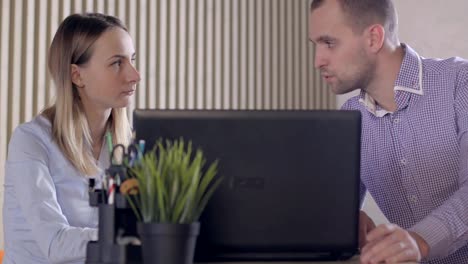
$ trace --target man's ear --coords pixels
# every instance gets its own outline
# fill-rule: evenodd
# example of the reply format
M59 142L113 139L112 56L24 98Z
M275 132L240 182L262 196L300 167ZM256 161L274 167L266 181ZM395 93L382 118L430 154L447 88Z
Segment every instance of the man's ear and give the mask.
M374 24L366 29L367 39L367 45L369 49L372 53L376 53L381 50L384 44L385 38L385 30L383 26L379 24Z
M79 66L75 64L71 64L71 80L73 84L79 88L83 88L84 86Z

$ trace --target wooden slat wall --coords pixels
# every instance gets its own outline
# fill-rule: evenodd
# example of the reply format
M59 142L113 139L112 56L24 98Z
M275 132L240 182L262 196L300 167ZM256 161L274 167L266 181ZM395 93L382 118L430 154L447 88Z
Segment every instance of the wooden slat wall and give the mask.
M29 120L39 112L54 95L54 89L46 68L46 51L61 20L71 13L93 11L116 15L124 21L134 39L137 52L137 65L143 77L131 107L172 109L335 109L335 96L330 94L313 68L313 47L308 41L308 0L0 0L0 185L3 183L7 143L13 129L19 124Z

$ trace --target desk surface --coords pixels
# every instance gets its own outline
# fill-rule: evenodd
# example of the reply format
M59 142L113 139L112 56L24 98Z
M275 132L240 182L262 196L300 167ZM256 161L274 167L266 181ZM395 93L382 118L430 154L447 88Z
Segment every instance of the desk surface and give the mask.
M218 263L214 262L210 263L195 263L198 264L273 264L322 264L359 264L359 257L356 256L349 260L345 261L328 261L308 262L228 262Z
M352 259L354 260L344 261L333 262L335 261L327 262L319 261L321 262L233 262L205 263L208 264L359 264L359 260L357 258L356 260ZM194 263L197 264L206 264L204 263Z
M359 264L359 258L360 257L356 256L351 259L346 261L329 261L309 262L234 262L214 263L194 263L197 264ZM404 263L400 263L403 264L418 264L414 262L406 262Z

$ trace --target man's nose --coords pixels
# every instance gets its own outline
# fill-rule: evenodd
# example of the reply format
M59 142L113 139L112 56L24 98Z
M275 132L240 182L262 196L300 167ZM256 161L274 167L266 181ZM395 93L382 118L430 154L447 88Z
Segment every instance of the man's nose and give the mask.
M318 69L326 65L327 63L327 61L325 57L321 52L315 51L314 66L314 67Z

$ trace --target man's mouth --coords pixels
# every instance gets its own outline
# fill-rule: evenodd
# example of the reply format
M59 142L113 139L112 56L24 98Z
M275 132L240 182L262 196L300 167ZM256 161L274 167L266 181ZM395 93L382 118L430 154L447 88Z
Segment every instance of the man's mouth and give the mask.
M125 91L122 93L129 96L134 94L135 90L133 89Z
M328 82L334 77L332 75L326 74L322 74L322 78L326 81Z

